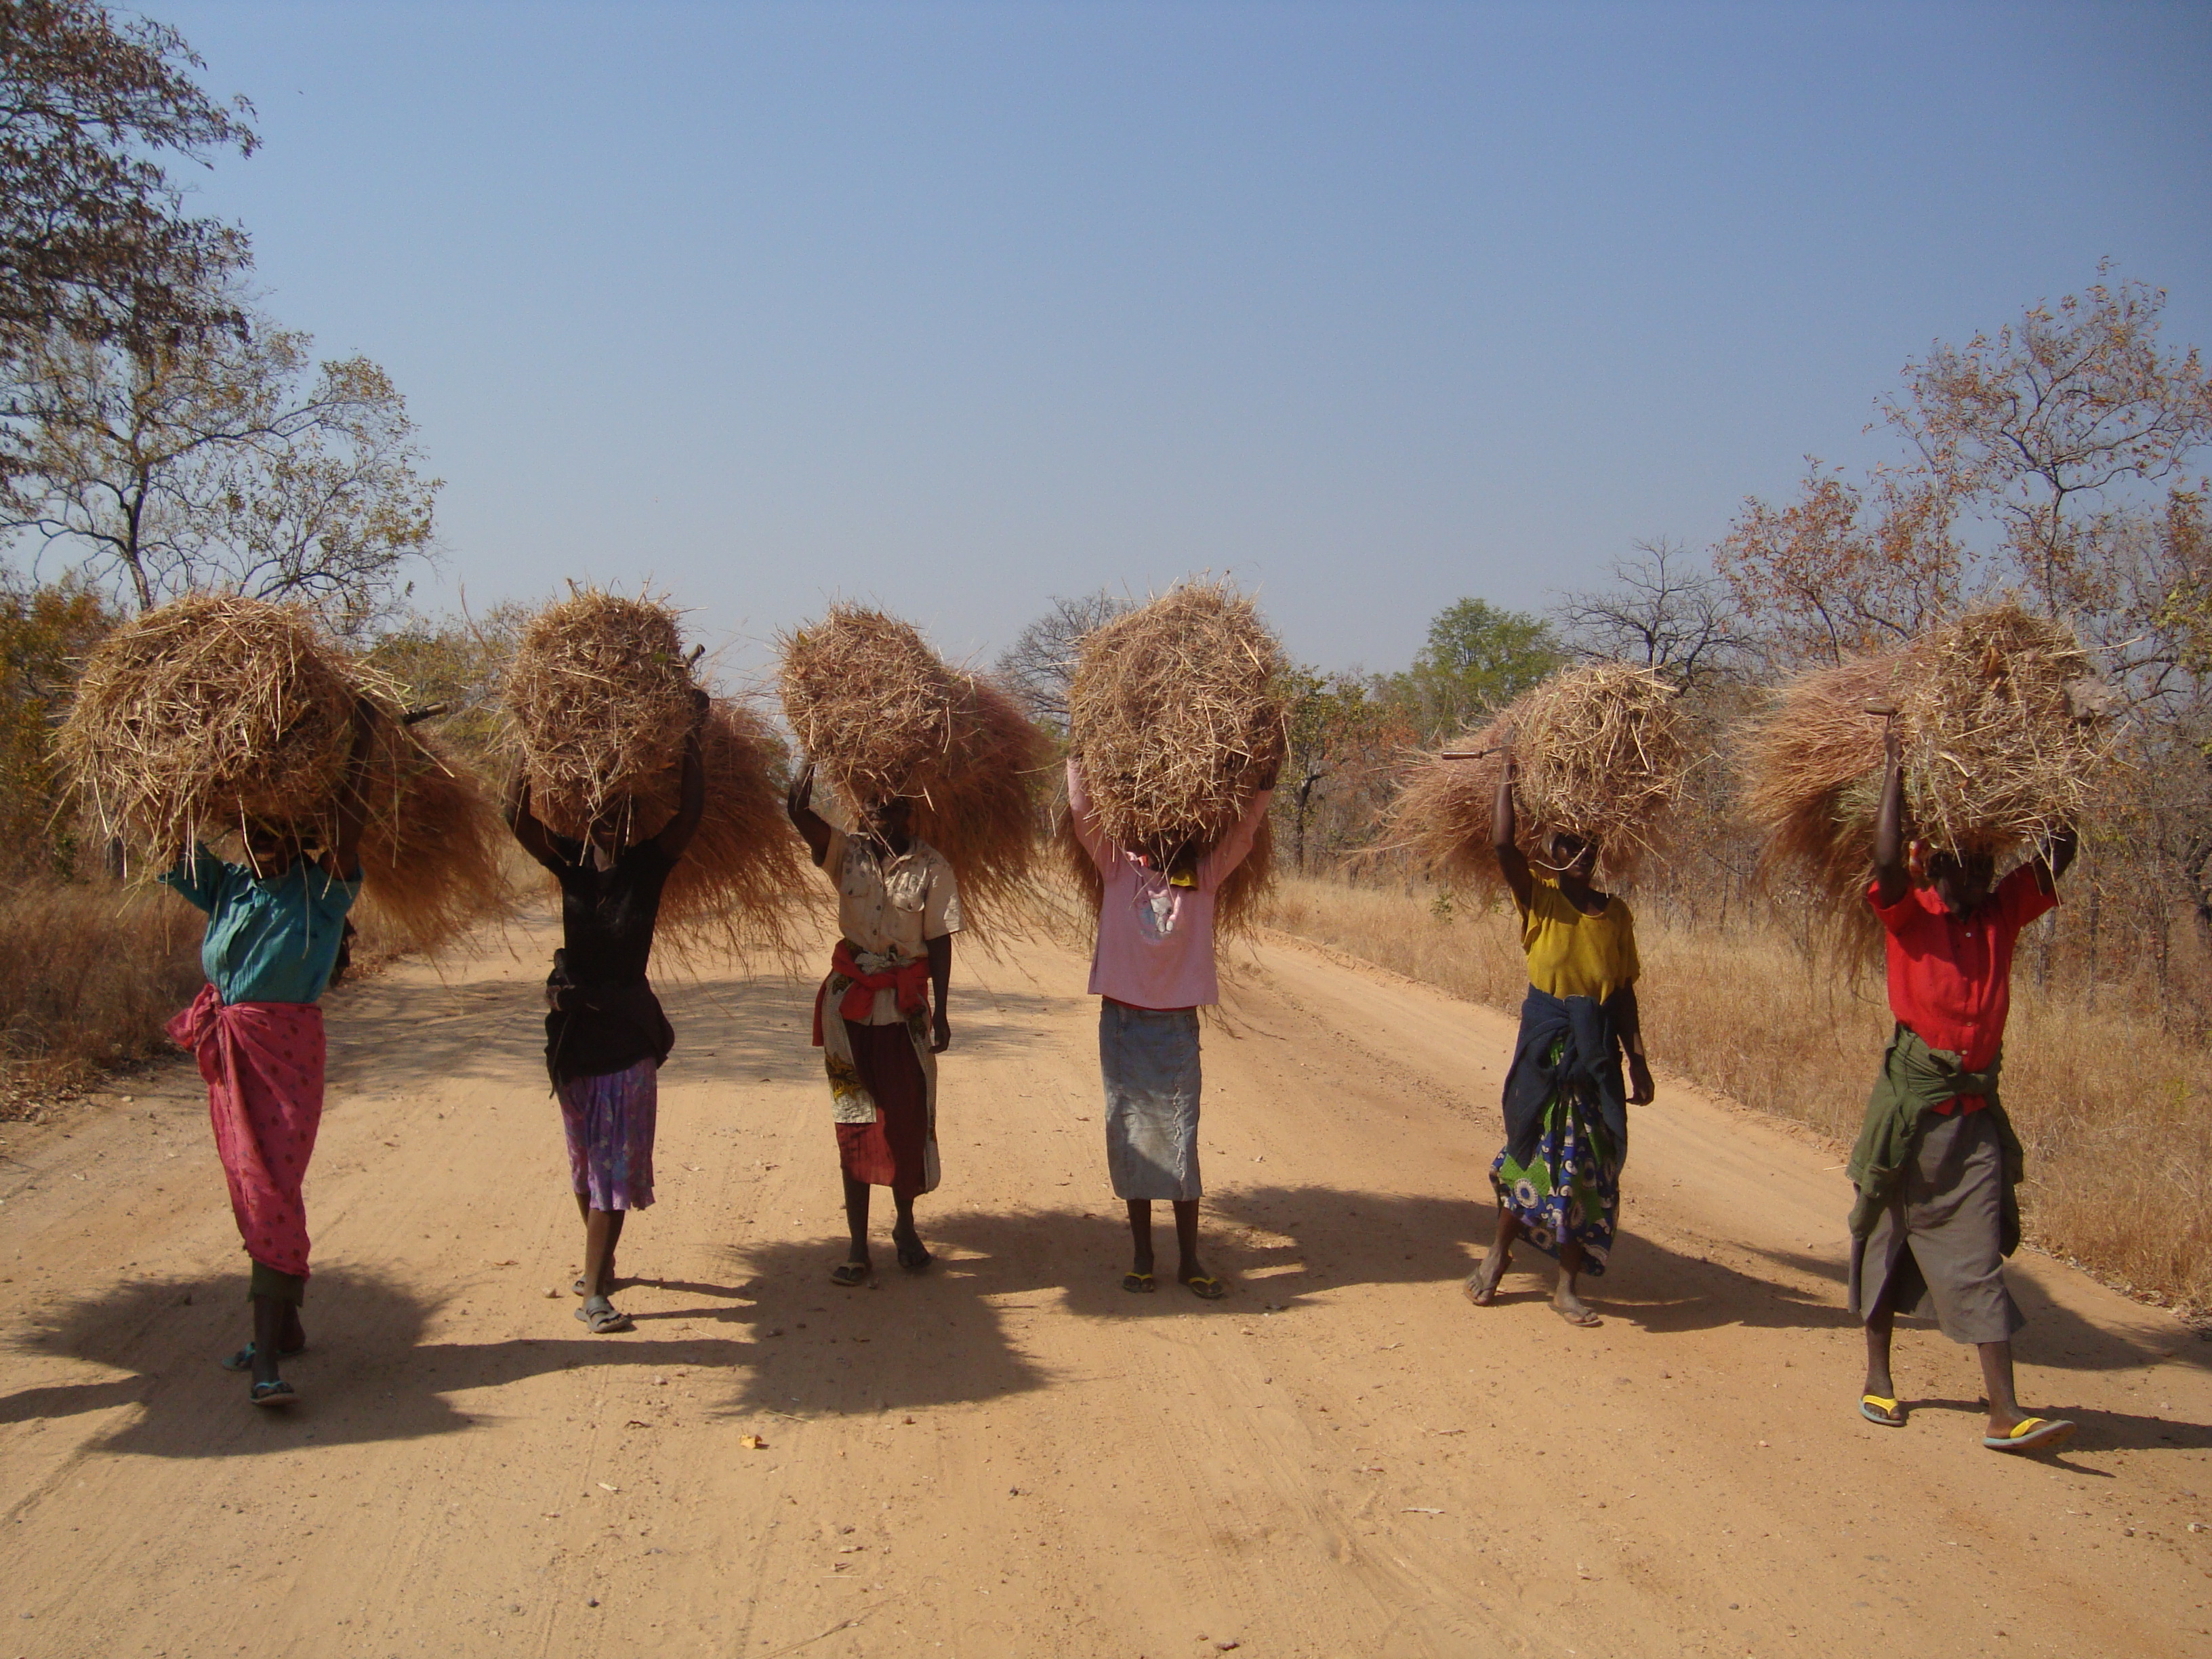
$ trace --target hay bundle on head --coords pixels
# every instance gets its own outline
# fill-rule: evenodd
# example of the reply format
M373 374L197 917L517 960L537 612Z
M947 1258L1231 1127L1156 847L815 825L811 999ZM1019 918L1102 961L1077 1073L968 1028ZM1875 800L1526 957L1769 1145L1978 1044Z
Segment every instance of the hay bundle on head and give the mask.
M313 830L329 827L349 751L356 686L343 659L320 640L306 610L228 594L197 594L178 599L118 626L88 658L57 744L63 763L106 830L163 860L196 839L216 840L255 822Z
M1468 759L1426 756L1408 777L1392 809L1390 842L1413 849L1431 869L1488 889L1503 887L1490 841L1494 803L1508 745L1517 764L1516 840L1533 863L1543 864L1553 833L1569 832L1598 848L1600 884L1626 884L1663 836L1668 814L1680 795L1692 761L1675 686L1647 667L1603 660L1556 672L1515 700L1488 725L1449 746Z
M1036 845L1036 795L1048 753L1044 737L1009 695L988 679L947 665L912 626L874 610L839 604L818 623L783 638L781 686L784 712L802 750L849 811L896 796L912 801L914 833L941 852L954 871L969 930L987 939L1028 889Z
M1279 768L1286 748L1284 653L1252 601L1224 584L1193 580L1085 636L1070 691L1070 748L1081 766L1101 834L1121 847L1145 853L1163 866L1217 845L1243 816L1259 781ZM1271 827L1263 820L1252 850L1224 882L1216 898L1217 927L1231 933L1249 927L1273 875ZM1096 914L1100 878L1063 817L1057 842Z
M476 781L406 725L393 689L324 641L304 610L231 595L185 597L117 628L87 661L58 746L72 777L108 831L136 842L160 866L195 840L223 842L254 823L290 831L313 847L331 838L350 753L356 703L366 697L379 714L364 783L368 816L362 849L365 902L409 945L434 949L505 898L499 825Z
M1738 752L1747 811L1764 838L1763 858L1771 870L1790 869L1852 919L1863 918L1883 757L1884 710L1893 710L1900 732L1908 833L1940 851L2006 859L2086 816L2112 744L2106 693L2087 656L2064 626L2004 604L1924 635L1904 650L1802 675L1780 690L1771 709L1747 729Z
M508 740L530 782L532 810L540 821L560 836L580 840L603 814L629 812L641 789L655 788L678 760L696 714L692 679L683 652L676 611L664 604L585 588L539 612L526 627L501 681ZM619 824L625 841L636 837L634 823Z

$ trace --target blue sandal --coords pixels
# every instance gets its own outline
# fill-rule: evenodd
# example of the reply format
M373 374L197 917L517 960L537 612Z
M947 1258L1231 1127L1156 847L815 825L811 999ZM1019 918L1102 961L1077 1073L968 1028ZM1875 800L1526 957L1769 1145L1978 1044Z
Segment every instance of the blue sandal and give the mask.
M256 1382L250 1387L249 1396L251 1403L258 1407L280 1407L291 1405L300 1398L298 1392L289 1382L279 1378L270 1382Z
M243 1348L219 1361L224 1369L234 1372L251 1371L257 1352L257 1345L250 1340ZM278 1357L281 1361L296 1358L307 1352L307 1345L303 1343L297 1347L278 1349Z

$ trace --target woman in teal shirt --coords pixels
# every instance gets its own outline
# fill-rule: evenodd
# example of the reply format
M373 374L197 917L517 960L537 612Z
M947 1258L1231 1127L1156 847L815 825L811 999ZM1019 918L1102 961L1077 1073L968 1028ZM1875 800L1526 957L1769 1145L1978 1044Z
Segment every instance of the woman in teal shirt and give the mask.
M245 828L246 866L228 864L197 844L161 879L210 915L201 954L209 984L167 1029L172 1038L194 1053L209 1089L210 1120L237 1223L252 1264L252 1340L224 1362L233 1370L251 1370L250 1400L258 1406L289 1404L299 1395L279 1374L278 1359L301 1352L307 1340L298 1312L310 1268L301 1188L324 1105L325 1047L319 998L326 987L361 881L359 848L367 811L362 781L374 732L374 710L365 702L356 705L351 752L336 807L334 836L313 856L300 830L252 822Z

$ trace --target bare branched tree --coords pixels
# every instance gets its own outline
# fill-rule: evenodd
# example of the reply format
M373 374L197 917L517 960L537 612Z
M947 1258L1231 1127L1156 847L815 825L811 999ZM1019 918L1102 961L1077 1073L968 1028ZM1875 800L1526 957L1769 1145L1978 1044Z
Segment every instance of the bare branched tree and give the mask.
M1027 625L996 661L997 672L1022 702L1030 717L1065 733L1068 720L1068 696L1081 641L1087 634L1133 609L1130 601L1104 587L1079 598L1054 597L1047 611Z
M336 625L357 628L404 598L408 562L431 556L435 480L417 472L422 458L403 399L383 369L362 356L313 364L310 337L258 319L238 334L220 331L149 349L91 342L54 330L25 358L23 471L1 524L19 530L131 607L143 610L190 588L220 585L261 597L299 598L322 606Z
M1552 611L1565 647L1575 657L1640 662L1671 676L1686 687L1741 672L1749 643L1749 632L1738 615L1727 586L1701 559L1669 538L1633 543L1634 556L1614 562L1610 588L1561 594Z

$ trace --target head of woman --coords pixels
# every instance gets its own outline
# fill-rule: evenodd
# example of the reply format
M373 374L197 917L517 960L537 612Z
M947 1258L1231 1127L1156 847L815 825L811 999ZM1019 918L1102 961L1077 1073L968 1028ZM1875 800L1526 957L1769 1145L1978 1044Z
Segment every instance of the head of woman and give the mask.
M1546 861L1557 874L1587 883L1595 878L1600 849L1595 842L1566 831L1554 831L1548 836L1546 845Z
M863 817L869 831L886 844L897 848L910 837L913 817L911 800L902 796L890 796L868 803L864 811Z
M1987 851L1954 852L1938 849L1929 852L1926 861L1928 883L1947 910L1954 915L1966 915L1987 900L1993 886L1994 857Z
M284 873L306 854L305 839L295 828L260 820L251 820L245 825L242 836L247 862L257 878L267 880Z

